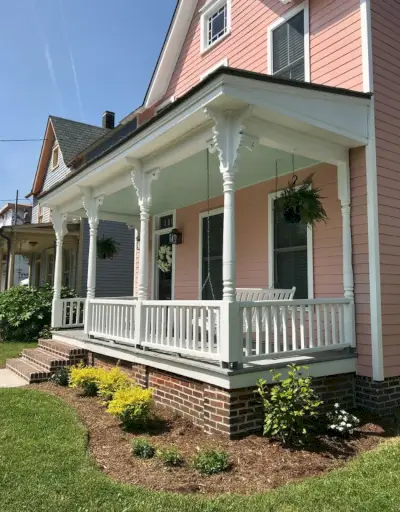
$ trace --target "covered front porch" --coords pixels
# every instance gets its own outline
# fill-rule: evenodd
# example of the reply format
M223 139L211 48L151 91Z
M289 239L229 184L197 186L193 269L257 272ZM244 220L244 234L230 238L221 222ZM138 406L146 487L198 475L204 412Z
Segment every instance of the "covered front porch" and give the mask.
M43 197L40 203L51 208L57 243L52 325L58 329L80 329L64 335L105 353L131 353L137 362L154 358L172 368L195 365L207 375L207 367L242 371L285 361L306 361L311 358L331 360L352 352L356 345L351 222L350 210L351 200L349 149L365 145L367 138L367 117L369 98L358 93L260 78L251 74L244 76L223 70L215 73L193 92L177 102L100 160L91 163L64 185ZM95 298L97 226L100 219L123 221L139 230L135 249L138 261L132 298ZM328 215L327 224L311 228L286 227L274 215L279 192L295 174L300 179L311 173L322 191ZM85 298L61 300L60 295L63 242L68 218L87 217L90 229L87 293ZM167 276L157 266L158 247L168 244L172 228L182 233L182 245L172 245L172 264ZM255 289L263 290L296 287L294 298L282 300L278 297L260 300Z

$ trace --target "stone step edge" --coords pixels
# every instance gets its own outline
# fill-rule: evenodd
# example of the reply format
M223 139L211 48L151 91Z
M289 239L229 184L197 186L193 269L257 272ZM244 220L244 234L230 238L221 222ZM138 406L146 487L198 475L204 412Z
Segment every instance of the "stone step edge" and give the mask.
M23 359L19 359L13 358L15 359L10 359L6 361L6 368L7 368L15 373L29 383L45 381L51 377L51 372L42 371L42 368L36 367L30 362L25 360L24 362L31 368L31 372L27 375L17 367L14 367L13 364L14 361L20 361ZM32 376L39 374L47 374L42 377L32 378Z
M79 348L67 345L67 344L60 341L54 340L54 342L58 344L63 345L62 349L58 349L52 345L53 340L49 339L39 339L38 346L41 349L50 353L65 357L66 358L84 358L87 354L87 350Z
M46 363L35 358L35 356L25 352L25 350L33 350L31 349L24 349L21 358L27 360L28 362L32 362L41 367L49 371L49 372L53 372L65 366L70 366L71 364L68 358L64 356L63 360L59 359L55 359L50 362L50 364ZM45 354L53 356L53 353L40 349ZM54 354L54 356L63 357L57 354ZM39 349L34 349L37 350Z

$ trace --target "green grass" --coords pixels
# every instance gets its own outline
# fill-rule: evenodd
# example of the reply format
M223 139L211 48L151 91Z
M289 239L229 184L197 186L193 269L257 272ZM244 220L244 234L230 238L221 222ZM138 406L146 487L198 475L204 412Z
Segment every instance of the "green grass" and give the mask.
M0 342L0 368L4 367L7 359L18 357L24 348L34 348L38 347L36 342L25 343L27 342Z
M42 511L49 512L135 512L244 512L276 512L372 511L377 512L398 511L400 507L400 441L394 441L387 443L374 452L364 454L352 462L345 468L321 478L310 479L301 484L289 485L266 494L249 497L228 496L212 500L203 498L150 492L136 487L115 483L97 469L87 453L87 433L74 411L58 399L35 390L25 389L0 389L0 512Z

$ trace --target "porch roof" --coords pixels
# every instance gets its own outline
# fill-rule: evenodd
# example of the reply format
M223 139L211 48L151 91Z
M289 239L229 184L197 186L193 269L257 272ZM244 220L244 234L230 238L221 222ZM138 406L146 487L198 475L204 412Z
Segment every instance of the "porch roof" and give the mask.
M80 154L81 164L67 179L40 196L40 203L44 205L63 207L74 202L73 212L80 206L81 187L91 188L94 194L103 194L107 195L130 185L129 171L132 167L129 158L140 159L146 171L167 167L199 152L202 148L206 148L212 136L212 126L203 109L209 107L224 110L240 110L250 106L250 113L245 122L246 133L257 138L264 145L277 149L292 152L314 160L334 163L347 160L347 149L366 144L368 137L368 113L371 95L343 89L308 83L296 82L262 74L229 68L220 68L144 125L136 129L134 121L116 129ZM94 158L90 159L90 152L95 148Z

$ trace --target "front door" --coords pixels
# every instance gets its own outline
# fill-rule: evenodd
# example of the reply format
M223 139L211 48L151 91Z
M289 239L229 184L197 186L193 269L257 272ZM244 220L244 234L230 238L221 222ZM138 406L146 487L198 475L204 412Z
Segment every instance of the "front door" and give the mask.
M168 272L163 272L157 267L158 276L157 277L157 289L156 291L158 300L172 300L172 270ZM169 233L158 235L158 248L164 245L169 245Z
M202 249L201 260L202 268L201 295L203 300L221 300L223 294L222 271L223 235L223 213L212 214L202 218Z

